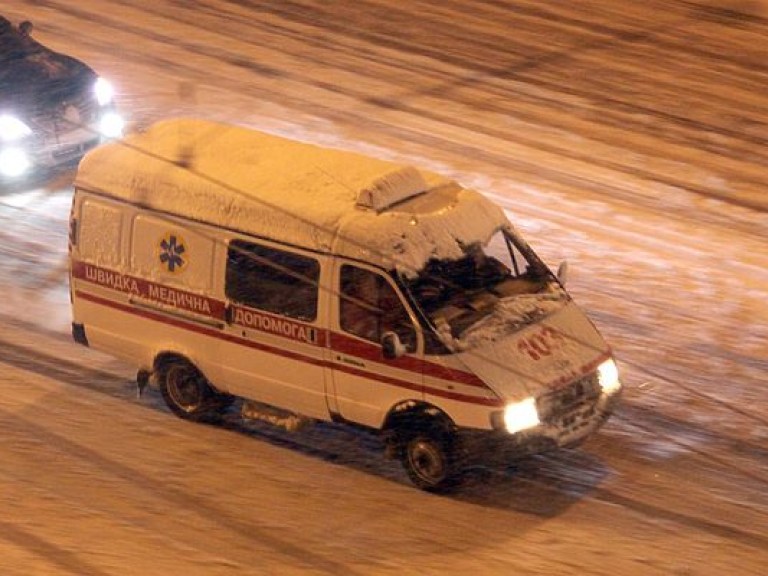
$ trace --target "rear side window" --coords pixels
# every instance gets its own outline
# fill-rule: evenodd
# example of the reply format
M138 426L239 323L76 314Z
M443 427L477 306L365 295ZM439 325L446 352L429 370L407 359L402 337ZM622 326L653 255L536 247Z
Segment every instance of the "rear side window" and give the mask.
M226 296L232 301L268 312L306 321L314 321L317 316L318 294L318 284L320 269L319 262L312 258L262 245L239 240L234 240L229 243L226 274Z

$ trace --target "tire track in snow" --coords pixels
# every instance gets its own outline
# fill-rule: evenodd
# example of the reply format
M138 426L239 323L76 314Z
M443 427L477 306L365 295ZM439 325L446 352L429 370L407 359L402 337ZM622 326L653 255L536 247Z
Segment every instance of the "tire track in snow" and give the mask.
M20 527L16 524L0 519L0 539L5 541L24 550L34 557L43 559L51 566L55 566L59 570L63 570L75 576L112 576L113 572L104 572L91 563L82 558L76 553L54 544L48 540ZM40 567L36 565L35 574Z
M246 521L225 511L204 498L188 493L170 483L159 484L146 473L111 458L90 447L55 432L38 422L11 412L0 407L2 427L11 426L36 440L56 447L58 452L97 469L101 473L117 478L131 486L140 488L146 497L172 504L182 510L190 510L220 528L236 535L241 542L256 542L291 560L295 566L305 566L330 574L362 574L344 565L299 544L280 537L279 533L254 520ZM104 371L91 369L41 351L25 348L0 338L0 347L4 351L0 363L9 365L50 378L69 386L74 386L125 400L126 380ZM45 556L51 561L62 562L66 561L76 574L76 565L73 558L61 558L52 551ZM239 560L246 563L253 558L241 556L245 553L239 549L237 555ZM23 534L19 532L15 537L18 542L24 543ZM33 332L44 332L33 326L27 326ZM86 570L79 574L101 574L97 571L90 572ZM154 409L149 406L138 405L147 409Z

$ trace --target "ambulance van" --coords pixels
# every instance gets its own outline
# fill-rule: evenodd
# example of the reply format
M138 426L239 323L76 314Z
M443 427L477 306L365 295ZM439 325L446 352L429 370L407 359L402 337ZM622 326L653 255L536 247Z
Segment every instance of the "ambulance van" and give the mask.
M382 435L390 455L399 458L415 486L436 492L454 486L466 465L487 462L505 462L541 451L578 445L605 423L622 393L611 348L499 207L480 194L434 173L354 153L303 143L244 128L194 119L172 119L89 152L81 162L76 179L70 226L70 281L74 340L137 365L139 383L155 382L172 413L192 421L210 421L239 407L244 416L347 423Z

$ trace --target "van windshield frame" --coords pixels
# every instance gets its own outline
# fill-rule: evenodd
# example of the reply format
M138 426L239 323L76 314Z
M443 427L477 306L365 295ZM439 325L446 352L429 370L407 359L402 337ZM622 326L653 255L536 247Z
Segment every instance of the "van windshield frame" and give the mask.
M475 243L461 247L464 254L461 258L450 260L430 259L415 278L400 276L400 282L430 329L440 335L440 340L460 338L463 332L493 312L498 302L502 300L547 293L566 295L555 276L522 238L512 228L501 228L494 233L488 243L482 245Z

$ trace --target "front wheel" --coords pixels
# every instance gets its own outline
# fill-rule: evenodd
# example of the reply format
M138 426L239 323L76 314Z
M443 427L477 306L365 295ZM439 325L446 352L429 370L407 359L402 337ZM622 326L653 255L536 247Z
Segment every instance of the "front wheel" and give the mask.
M193 421L208 421L215 420L232 401L231 397L216 392L202 373L192 363L180 358L175 358L161 362L156 371L158 383L164 400L173 413L182 418Z
M451 434L435 430L420 432L407 437L404 442L401 454L401 461L411 481L420 489L431 492L444 492L455 486L458 473L455 458L454 440Z

